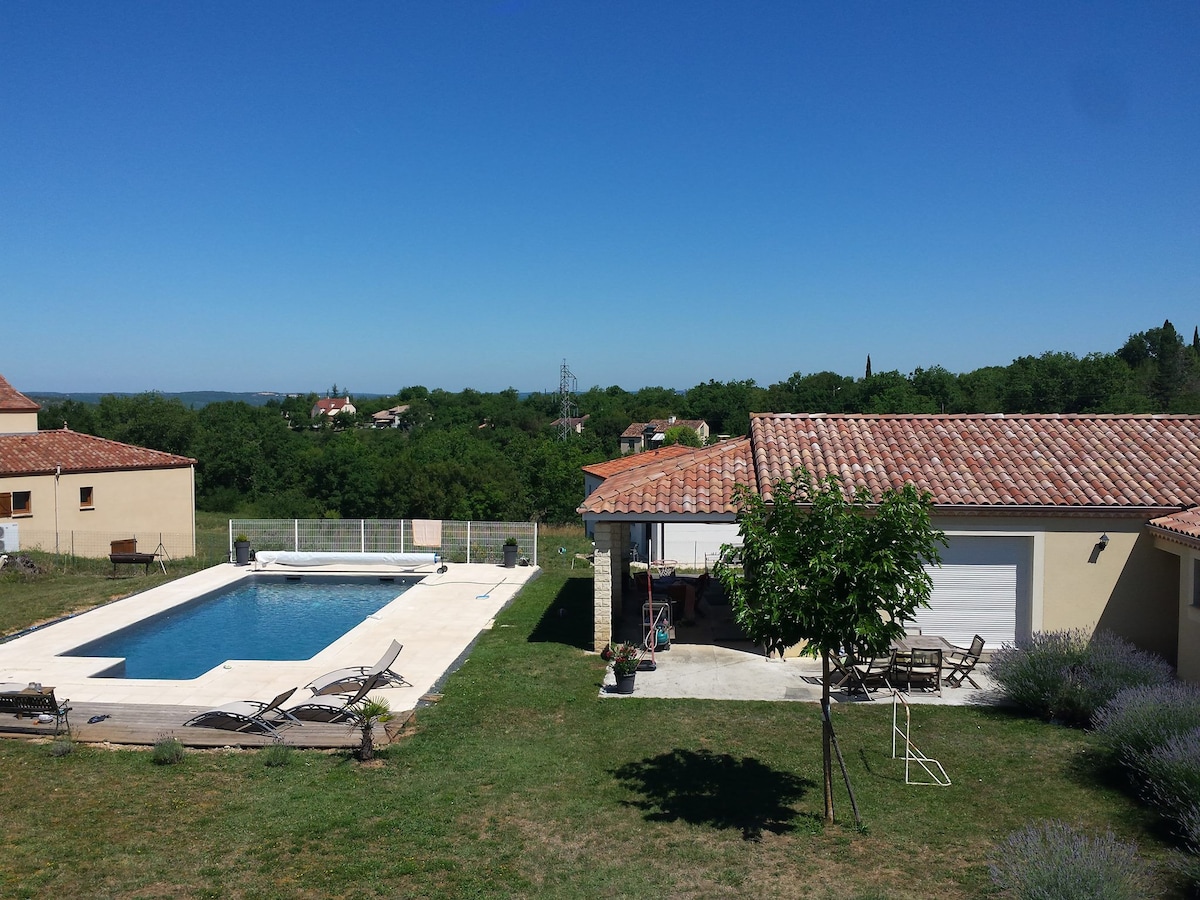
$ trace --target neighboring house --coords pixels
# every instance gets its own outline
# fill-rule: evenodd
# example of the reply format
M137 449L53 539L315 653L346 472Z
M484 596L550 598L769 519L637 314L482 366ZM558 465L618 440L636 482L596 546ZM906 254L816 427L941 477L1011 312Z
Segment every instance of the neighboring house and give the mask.
M1190 508L1200 500L1200 417L1116 415L885 415L753 414L750 434L653 465L634 467L606 478L579 508L586 523L594 527L596 543L595 639L601 644L610 638L612 617L620 614L630 526L636 524L688 522L703 528L736 522L733 487L742 483L770 500L773 486L802 465L819 479L835 475L847 493L864 487L873 497L909 481L932 495L934 524L948 535L941 566L929 569L935 585L930 608L919 613L915 625L964 645L978 632L991 647L1041 631L1069 628L1108 629L1177 663L1182 677L1200 681L1200 516Z
M388 408L372 414L372 426L375 428L399 428L404 427L403 420L403 416L412 406L408 404Z
M620 449L622 454L634 453L661 447L667 430L679 426L686 426L697 432L702 442L707 443L709 438L709 428L705 420L681 420L672 416L666 419L655 419L645 423L632 423L620 436Z
M348 397L342 398L320 398L311 409L310 417L315 420L322 415L332 417L344 413L355 414L357 410Z
M89 556L107 556L110 540L136 537L141 551L152 552L161 541L172 558L195 554L194 459L63 430L37 431L37 405L0 378L0 526L16 524L18 546Z
M581 434L587 420L591 414L586 414L579 417L560 418L555 420L551 423L551 428L558 429L564 425L577 434Z

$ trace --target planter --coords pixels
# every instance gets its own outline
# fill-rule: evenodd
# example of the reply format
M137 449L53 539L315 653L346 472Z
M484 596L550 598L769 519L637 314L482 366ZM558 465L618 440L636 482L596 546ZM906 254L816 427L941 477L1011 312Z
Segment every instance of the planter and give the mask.
M234 543L235 565L240 566L245 566L249 564L250 556L250 543L247 541L239 541Z
M636 673L631 673L627 675L615 675L616 682L613 688L613 693L622 694L632 694L634 690Z
M506 545L503 546L503 565L507 568L513 568L516 566L518 551L517 545Z

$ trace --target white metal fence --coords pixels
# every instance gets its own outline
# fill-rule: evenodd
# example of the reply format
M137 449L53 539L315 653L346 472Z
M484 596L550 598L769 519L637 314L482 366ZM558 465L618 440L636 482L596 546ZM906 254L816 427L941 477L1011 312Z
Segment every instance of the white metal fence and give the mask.
M487 522L398 519L285 519L281 520L229 519L229 551L232 558L234 538L243 533L249 540L252 550L306 551L313 552L388 552L392 553L436 551L448 562L473 563L500 563L503 559L503 546L508 538L516 538L519 556L529 559L532 565L537 565L537 522Z

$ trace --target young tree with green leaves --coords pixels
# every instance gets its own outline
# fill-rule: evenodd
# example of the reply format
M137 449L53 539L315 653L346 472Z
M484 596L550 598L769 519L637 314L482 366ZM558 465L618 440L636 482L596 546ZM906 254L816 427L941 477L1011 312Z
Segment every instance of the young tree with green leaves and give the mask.
M742 545L736 556L728 545L714 573L731 598L737 621L746 634L773 654L801 644L803 654L821 657L825 822L833 823L831 744L834 738L829 711L831 679L830 655L848 647L867 655L883 654L904 632L904 622L912 619L919 608L927 606L933 583L924 566L941 563L938 546L946 544L945 535L930 524L931 498L908 483L875 499L862 487L849 498L835 475L819 483L801 468L777 484L767 499L745 486L738 487L739 529Z

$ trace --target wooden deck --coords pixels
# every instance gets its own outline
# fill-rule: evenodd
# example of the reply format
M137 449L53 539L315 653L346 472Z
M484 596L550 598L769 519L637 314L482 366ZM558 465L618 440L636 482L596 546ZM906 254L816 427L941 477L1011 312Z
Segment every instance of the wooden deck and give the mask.
M248 748L268 746L274 742L272 735L204 727L183 727L183 723L195 714L196 707L162 705L71 702L71 737L78 742L150 746L162 737L174 737L186 746L209 748L232 747ZM345 724L306 722L302 725L287 725L280 729L284 743L300 748L325 749L352 748L359 743L359 733ZM0 738L53 738L55 733L55 724L43 725L33 719L0 714ZM385 729L377 727L377 746L383 746L402 729L412 715L412 711L399 711ZM98 715L108 715L107 719L90 725L87 720Z

